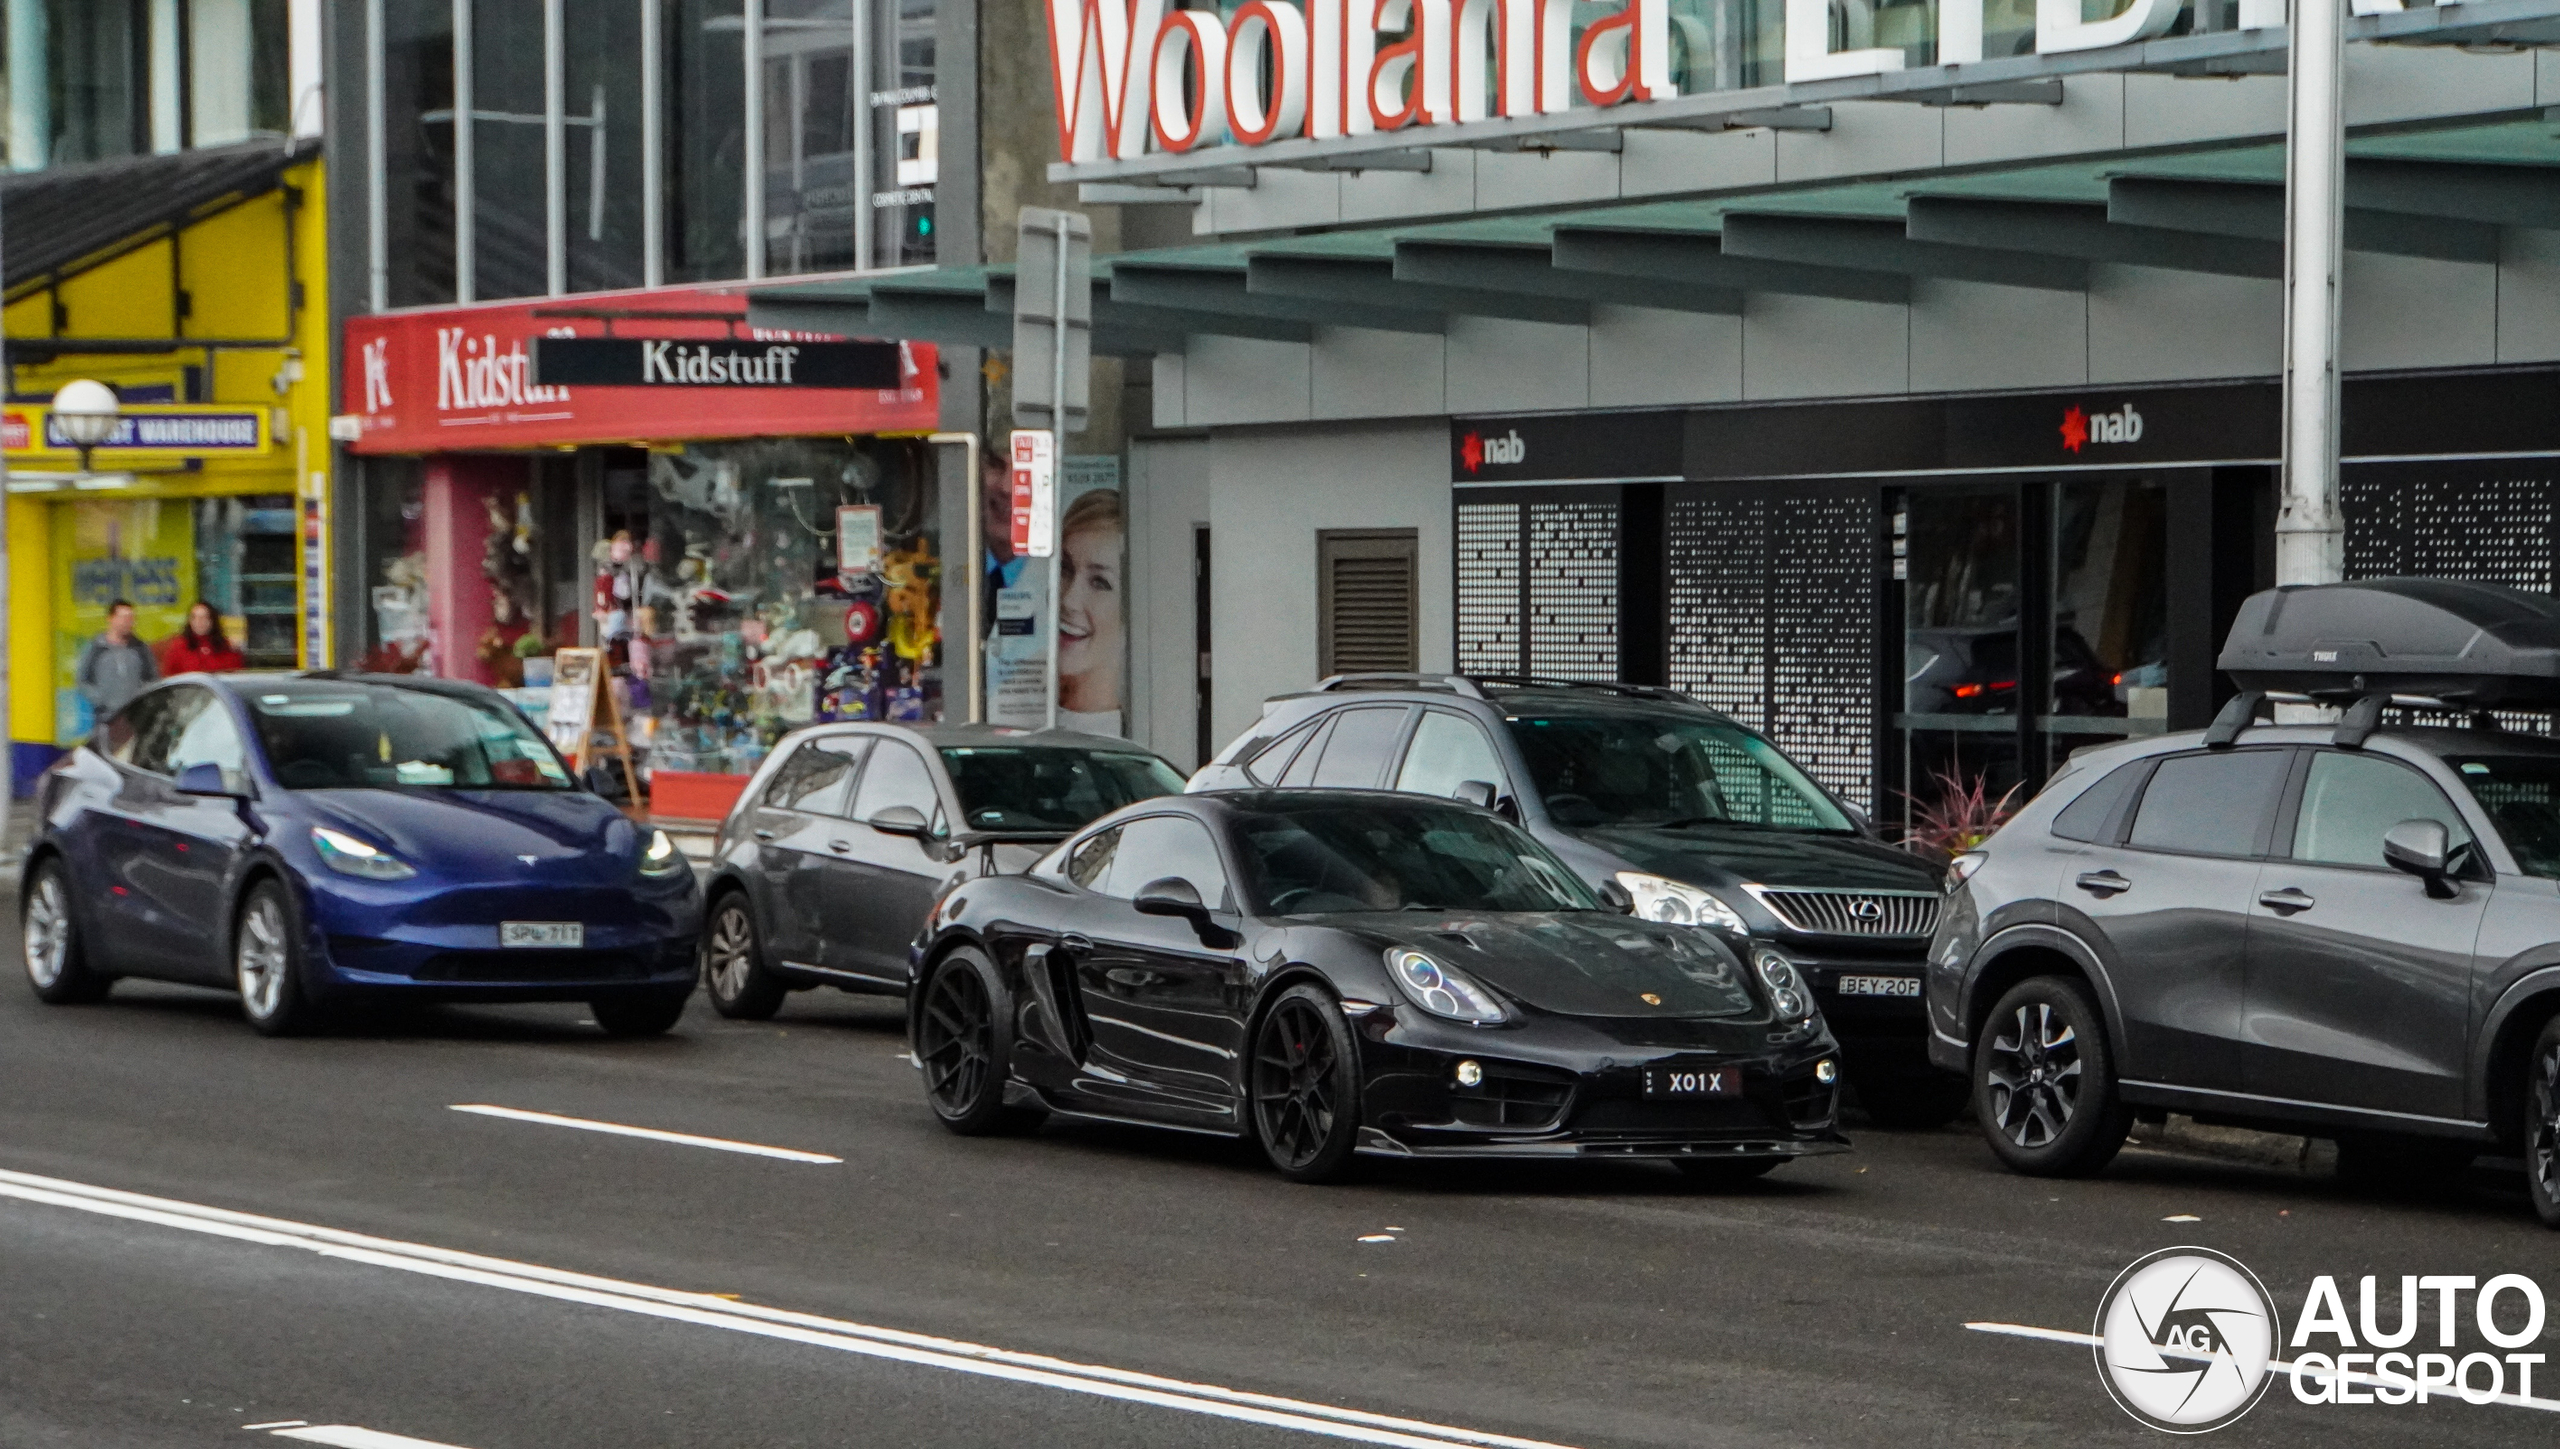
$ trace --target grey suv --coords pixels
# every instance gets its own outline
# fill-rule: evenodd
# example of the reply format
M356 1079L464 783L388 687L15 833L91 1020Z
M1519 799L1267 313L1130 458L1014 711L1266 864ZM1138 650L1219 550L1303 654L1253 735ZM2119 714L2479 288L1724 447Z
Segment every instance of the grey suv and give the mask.
M2545 1223L2560 1228L2560 802L2560 740L2509 732L2482 713L2468 727L2377 728L2395 676L2433 669L2422 704L2548 705L2448 666L2493 657L2532 633L2553 645L2539 689L2560 685L2560 600L2429 580L2261 594L2244 609L2222 666L2242 682L2355 702L2337 724L2258 726L2262 694L2244 692L2209 730L2086 751L1980 850L1954 861L1926 984L1933 1060L1971 1073L1977 1114L1993 1151L2014 1169L2039 1176L2094 1172L2114 1156L2135 1116L2181 1111L2206 1121L2336 1138L2343 1172L2380 1177L2442 1173L2491 1152L2524 1158L2533 1205Z
M1597 886L1624 888L1643 918L1722 929L1757 957L1765 976L1805 982L1843 1049L1844 1068L1871 1117L1887 1126L1942 1124L1964 1109L1965 1080L1928 1064L1919 995L1925 947L1940 905L1940 868L1878 840L1863 818L1808 776L1768 739L1672 690L1508 677L1366 675L1331 678L1310 692L1271 699L1258 723L1191 778L1189 790L1289 787L1385 789L1467 800L1515 820Z

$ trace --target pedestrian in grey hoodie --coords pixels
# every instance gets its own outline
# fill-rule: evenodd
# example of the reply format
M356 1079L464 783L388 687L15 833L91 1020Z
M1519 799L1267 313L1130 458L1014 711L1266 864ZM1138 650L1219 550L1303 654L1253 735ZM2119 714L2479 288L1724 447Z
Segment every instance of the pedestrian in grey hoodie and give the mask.
M128 600L116 599L109 605L106 631L85 645L76 664L75 679L79 694L91 704L95 719L102 723L159 675L157 664L151 649L134 635L135 608Z

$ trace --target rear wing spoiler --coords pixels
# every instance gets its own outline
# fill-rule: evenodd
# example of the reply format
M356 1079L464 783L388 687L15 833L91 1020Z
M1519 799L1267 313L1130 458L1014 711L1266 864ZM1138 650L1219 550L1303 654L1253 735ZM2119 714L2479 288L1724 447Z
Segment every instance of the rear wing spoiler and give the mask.
M998 845L1047 846L1061 843L1074 833L1074 829L1043 829L1039 830L989 830L957 832L949 838L949 844L957 854L964 855L973 849L981 852L981 869L993 874L996 864L992 849Z

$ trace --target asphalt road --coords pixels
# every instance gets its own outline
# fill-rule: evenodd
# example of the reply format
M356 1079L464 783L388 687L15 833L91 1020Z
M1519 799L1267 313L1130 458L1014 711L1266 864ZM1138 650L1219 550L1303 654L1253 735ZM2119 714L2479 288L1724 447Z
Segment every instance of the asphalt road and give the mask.
M1225 1142L1058 1123L1024 1139L953 1139L927 1113L891 1007L833 993L796 996L772 1024L727 1024L701 1004L667 1040L608 1042L574 1008L444 1009L298 1041L254 1037L226 997L125 983L103 1007L49 1008L0 979L0 1444L15 1448L311 1442L385 1446L337 1425L471 1449L649 1449L653 1446L1316 1445L1324 1432L1387 1443L1890 1446L2161 1442L2108 1399L2086 1347L1968 1330L1981 1321L2086 1333L2105 1287L2137 1255L2172 1243L2206 1244L2245 1261L2291 1317L2315 1274L2366 1275L2523 1272L2558 1290L2560 1250L2499 1173L2390 1196L2357 1193L2314 1171L2138 1146L2098 1181L2041 1183L2002 1173L1968 1128L1921 1134L1852 1129L1856 1152L1795 1165L1744 1191L1705 1193L1654 1167L1377 1166L1350 1187L1293 1188ZM2301 1406L2281 1384L2219 1441L2387 1445L2547 1443L2560 1418L2509 1405ZM797 1161L451 1110L485 1103L835 1157ZM2560 1398L2560 1322L2538 1344L2556 1361L2536 1391Z

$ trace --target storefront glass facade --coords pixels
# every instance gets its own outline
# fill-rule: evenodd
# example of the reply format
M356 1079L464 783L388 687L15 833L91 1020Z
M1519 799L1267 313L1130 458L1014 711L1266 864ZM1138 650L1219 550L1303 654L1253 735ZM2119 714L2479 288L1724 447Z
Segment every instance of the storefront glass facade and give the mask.
M388 250L385 304L400 307L934 262L938 132L932 0L765 0L760 35L748 36L743 0L662 0L655 37L637 0L560 0L559 195L550 174L554 108L544 5L472 0L458 41L452 0L385 0L382 36ZM761 215L751 218L750 160L760 156ZM654 168L645 116L655 107L662 137ZM654 275L649 228L653 193L658 217ZM652 90L647 52L655 39L658 81Z

